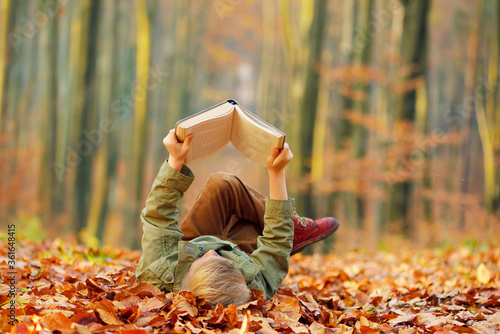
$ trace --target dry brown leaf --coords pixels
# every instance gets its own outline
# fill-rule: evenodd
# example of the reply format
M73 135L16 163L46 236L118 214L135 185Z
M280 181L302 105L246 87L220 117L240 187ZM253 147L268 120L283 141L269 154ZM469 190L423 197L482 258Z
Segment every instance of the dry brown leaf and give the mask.
M57 330L63 334L70 334L74 332L73 322L68 318L64 315L60 313L53 313L43 317L40 321L40 325L46 330L50 332Z
M111 325L124 325L123 321L119 319L113 310L108 309L108 307L102 304L97 304L95 310L96 313L100 320L106 324Z
M17 297L24 302L18 306L17 317L23 322L12 330L8 324L6 296L0 296L0 332L39 334L48 332L51 325L61 327L60 332L73 332L87 334L109 333L182 332L188 331L210 333L220 332L239 333L245 319L248 331L264 333L293 333L297 332L326 333L332 332L363 333L412 333L416 330L439 333L468 333L474 330L478 333L495 334L500 331L500 284L496 279L500 255L500 250L471 252L467 247L445 252L401 252L397 254L375 253L368 256L355 252L345 258L334 254L308 257L299 254L291 258L290 273L276 296L270 300L265 300L263 293L256 290L252 291L252 301L238 308L232 306L226 309L219 305L214 311L207 302L187 292L165 294L152 285L138 283L135 274L135 267L140 254L120 251L114 261L105 265L91 264L85 258L86 249L76 245L72 262L62 262L57 242L53 255L46 255L52 244L46 246L21 242L18 265L18 289L23 292ZM483 263L490 276L488 280L480 274L478 263ZM471 275L476 283L487 282L471 287ZM0 290L6 291L7 287L0 285Z
M420 312L422 313L417 314L415 319L415 323L419 325L423 325L427 327L438 326L440 326L446 323L447 321L446 317L440 316L442 317L436 317L434 314L430 313L425 313Z
M154 286L148 283L141 283L134 288L130 291L130 292L140 297L152 297L162 295L164 294L161 290Z
M491 277L490 271L488 269L484 263L482 263L478 266L477 271L477 278L479 282L483 284L487 284L490 281Z
M306 326L299 323L292 325L288 325L288 329L292 331L292 333L309 333L309 331L307 327Z
M183 316L187 315L191 317L194 317L198 315L198 309L192 304L187 300L181 300L177 302L175 306L169 313L175 312L178 316Z
M149 332L147 330L143 329L125 329L121 331L121 334L149 334Z
M145 299L138 303L138 305L141 311L144 312L152 310L157 310L163 307L164 305L164 303L160 300L157 298L147 298L149 299Z
M369 327L370 325L370 323L366 317L362 316L361 316L359 320L361 326L365 326Z
M451 328L453 332L460 333L475 333L475 332L472 328L461 326L454 326Z
M235 326L237 323L238 315L237 311L237 307L235 305L231 304L232 305L229 305L225 312L226 312L226 317L228 321L228 322L231 326Z
M416 315L414 314L406 314L404 315L400 315L393 319L390 319L388 322L393 325L396 325L404 323L411 322L414 320Z
M380 332L380 330L379 329L375 329L367 326L361 326L360 330L361 334L379 334Z
M309 327L311 333L320 334L326 334L326 327L323 325L317 322L313 322Z
M6 296L9 292L10 290L10 286L6 284L0 284L0 295Z
M415 333L415 329L411 328L401 328L400 330L399 328L398 334L413 334Z
M76 333L81 334L92 334L92 330L91 332L90 329L83 325L78 324L74 324L75 329Z
M300 319L301 315L301 310L299 301L295 298L287 298L276 306L274 310L280 312L284 314L294 321L298 321Z
M489 317L488 321L492 324L495 324L500 326L500 312L498 312Z

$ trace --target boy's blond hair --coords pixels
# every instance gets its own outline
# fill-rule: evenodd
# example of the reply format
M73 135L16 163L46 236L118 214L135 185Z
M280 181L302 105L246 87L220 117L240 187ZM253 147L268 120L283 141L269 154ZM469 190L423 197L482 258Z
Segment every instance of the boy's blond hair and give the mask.
M184 278L182 282L182 290L187 290L200 297L202 297L213 306L220 302L225 308L231 304L238 306L250 301L251 297L250 289L247 286L244 278L240 271L236 268L232 262L220 256L214 256L198 267L197 270L190 270Z

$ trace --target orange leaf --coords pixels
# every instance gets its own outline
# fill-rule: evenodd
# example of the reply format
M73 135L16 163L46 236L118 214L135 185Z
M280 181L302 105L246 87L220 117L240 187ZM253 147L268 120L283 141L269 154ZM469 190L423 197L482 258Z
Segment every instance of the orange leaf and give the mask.
M124 324L122 320L120 320L114 312L110 310L105 306L101 304L97 304L95 311L97 315L105 324L112 325L122 325Z
M461 333L475 333L475 332L472 328L459 326L453 326L452 329L454 332Z
M126 330L122 330L121 334L148 334L149 332L147 330L143 329L124 329Z
M70 334L74 332L73 325L72 321L61 313L52 313L41 319L40 323L42 327L46 330L51 332L57 330L63 334L67 334L66 333Z
M157 310L161 308L165 305L163 302L156 298L149 298L141 301L138 305L142 312L144 312L153 310Z
M361 326L360 330L361 334L376 334L380 333L380 330L378 329L374 329L370 327L366 326Z
M286 315L295 321L299 320L301 316L301 310L299 301L295 298L288 298L276 306L275 311L278 311Z
M237 308L235 305L231 304L227 307L226 311L226 316L228 320L228 322L231 326L235 326L237 323L238 314L237 313Z
M477 278L479 282L483 284L487 284L490 280L491 279L491 275L488 269L484 263L482 263L478 266L477 271Z
M152 297L164 294L161 290L154 286L148 283L140 283L140 284L131 290L130 292L139 296L140 297Z

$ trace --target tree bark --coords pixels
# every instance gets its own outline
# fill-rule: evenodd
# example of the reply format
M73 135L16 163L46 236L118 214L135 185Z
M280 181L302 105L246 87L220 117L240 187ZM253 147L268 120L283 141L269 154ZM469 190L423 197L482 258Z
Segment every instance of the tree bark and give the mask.
M88 29L86 45L86 58L84 78L82 109L80 116L80 127L77 134L78 138L74 152L77 156L79 162L76 167L74 192L75 202L74 220L76 223L76 230L80 232L85 227L87 222L90 204L90 200L92 176L92 164L95 153L95 149L93 145L86 134L95 129L95 87L97 52L97 44L94 39L98 35L100 10L99 1L92 0L89 8Z
M58 79L57 75L58 51L58 32L59 26L57 17L50 21L46 39L40 39L43 43L42 49L46 44L47 50L46 57L41 57L41 62L39 66L40 76L47 79L45 86L47 90L43 98L43 103L45 114L42 120L43 151L40 180L40 198L43 209L42 214L42 221L49 223L54 221L55 214L59 202L58 193L60 193L59 189L62 188L62 181L57 179L57 175L52 168L53 162L57 160L57 146L58 140L57 136L58 132ZM46 33L42 30L41 34Z
M11 11L11 0L5 0L0 3L0 135L3 134L4 120L4 106L3 102L4 92L4 84L6 75L8 54L8 43L9 23L9 19Z
M102 241L107 210L107 206L110 184L112 180L110 176L110 163L113 158L109 156L116 153L110 150L109 141L110 134L108 124L112 118L109 108L111 104L112 88L113 84L112 79L113 61L112 57L115 44L114 42L112 26L106 23L113 22L114 18L115 8L112 2L103 2L100 10L99 39L95 42L97 46L96 65L100 70L96 73L96 83L95 100L96 120L89 136L93 142L93 147L95 151L95 158L92 165L92 180L89 207L89 212L85 229L85 236L87 244L92 247L97 248Z
M402 0L404 7L403 31L401 45L401 62L402 80L401 85L411 85L397 96L395 102L395 118L396 122L414 122L416 118L417 90L418 80L424 80L427 66L427 21L430 4L430 0L413 1L407 0ZM413 181L409 180L395 183L392 187L389 205L389 222L396 223L400 226L401 230L405 235L409 235L413 219L410 216L411 191ZM402 166L397 166L400 168L411 165L411 148L400 154ZM412 83L417 83L417 85L412 85Z
M147 84L150 56L150 25L148 17L146 3L140 0L136 0L136 13L137 21L136 44L136 86L133 92L134 107L132 155L131 167L132 186L131 188L133 212L139 212L142 207L142 189L145 158L146 128L148 92L147 89ZM126 246L135 249L139 247L139 226L137 216L131 215L127 220L123 239Z
M296 150L298 159L301 163L300 167L300 175L305 176L311 174L311 163L313 146L314 128L317 113L320 76L318 67L321 63L324 29L326 14L326 0L316 0L314 7L314 14L308 35L308 45L310 53L306 63L304 92L300 109L299 118L299 127L298 136L301 140ZM307 188L302 192L298 194L297 202L297 206L302 214L308 216L314 216L315 210L312 195L312 184L309 182Z

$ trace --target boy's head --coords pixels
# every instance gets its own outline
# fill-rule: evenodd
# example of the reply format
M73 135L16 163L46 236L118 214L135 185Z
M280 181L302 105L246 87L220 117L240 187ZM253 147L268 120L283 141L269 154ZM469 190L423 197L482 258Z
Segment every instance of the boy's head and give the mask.
M187 274L182 281L182 289L189 291L196 295L205 298L213 307L219 302L226 308L230 303L238 306L250 301L250 290L247 286L244 277L231 261L218 255L215 251L211 250L202 257L193 262Z

